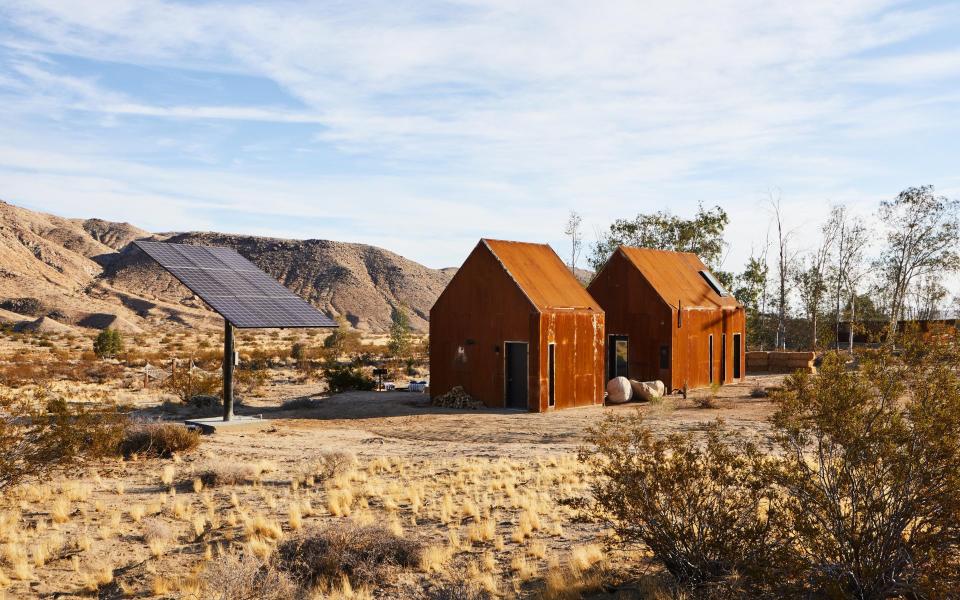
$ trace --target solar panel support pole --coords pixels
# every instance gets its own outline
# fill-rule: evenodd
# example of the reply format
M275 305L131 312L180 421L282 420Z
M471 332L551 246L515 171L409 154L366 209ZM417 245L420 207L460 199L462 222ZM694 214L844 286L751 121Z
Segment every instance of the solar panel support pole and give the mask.
M224 319L224 340L223 373L223 406L224 410L223 421L231 421L233 417L233 411L234 389L233 381L234 369L235 345L234 338L234 327L229 321Z

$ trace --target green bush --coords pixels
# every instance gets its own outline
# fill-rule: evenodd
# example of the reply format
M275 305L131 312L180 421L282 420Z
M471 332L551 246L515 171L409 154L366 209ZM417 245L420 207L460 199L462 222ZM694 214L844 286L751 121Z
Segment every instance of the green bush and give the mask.
M93 350L98 358L113 358L123 352L123 339L121 333L115 329L108 328L100 332L95 339L93 345Z
M323 370L323 378L326 383L330 393L337 393L354 390L359 391L367 391L375 389L376 383L373 379L365 375L360 367L352 365L328 365Z

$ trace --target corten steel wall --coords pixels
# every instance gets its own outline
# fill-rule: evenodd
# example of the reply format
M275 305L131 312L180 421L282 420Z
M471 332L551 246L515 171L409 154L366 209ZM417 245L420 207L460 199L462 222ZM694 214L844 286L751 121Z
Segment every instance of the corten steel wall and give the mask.
M615 252L587 289L605 311L606 329L605 344L609 344L609 335L626 335L629 339L628 369L630 378L640 380L661 380L672 390L680 389L686 384L690 388L709 386L709 335L713 333L715 346L714 377L717 382L720 376L722 334L726 332L726 376L723 383L733 383L733 333L741 334L741 378L745 370L745 319L742 307L736 309L706 308L681 308L682 319L678 321L676 309L654 289L635 265L620 252ZM660 346L668 346L669 365L667 369L660 369ZM604 368L604 379L608 371Z
M539 365L537 392L531 386L531 410L549 411L548 362L548 345L555 342L555 409L561 409L586 406L603 403L605 386L604 369L604 329L605 317L603 313L590 310L552 310L540 314L538 326L540 342L536 357L531 353L531 365Z
M721 383L731 383L735 381L733 377L733 334L738 333L741 337L741 378L745 377L745 314L742 307L735 309L683 309L679 328L674 328L673 342L674 348L673 358L674 366L670 385L673 390L682 389L684 385L691 389L710 385L709 337L712 333L714 339L713 381L720 382L721 352L726 354L726 376ZM726 347L721 347L726 332Z
M431 394L435 396L445 393L459 384L471 395L491 407L504 407L504 341L529 342L530 361L537 346L535 327L538 315L534 307L505 272L494 256L485 247L477 246L433 306L430 315L430 374ZM535 380L531 377L529 381L530 393L534 391ZM457 352L461 346L464 350L463 357Z
M609 335L626 335L629 339L628 372L631 379L646 381L661 380L669 385L671 369L660 369L659 353L661 345L670 345L673 326L671 309L634 266L621 253L617 251L589 285L588 291L605 311L606 328L605 345L609 344ZM608 373L605 367L602 372L605 380Z
M503 407L505 403L505 342L528 342L528 409L534 411L548 411L548 345L556 342L555 369L555 409L602 403L604 386L603 375L603 313L595 310L573 309L548 309L541 311L534 306L492 252L482 242L473 251L432 308L430 316L430 354L431 394L440 395L457 385L490 407Z

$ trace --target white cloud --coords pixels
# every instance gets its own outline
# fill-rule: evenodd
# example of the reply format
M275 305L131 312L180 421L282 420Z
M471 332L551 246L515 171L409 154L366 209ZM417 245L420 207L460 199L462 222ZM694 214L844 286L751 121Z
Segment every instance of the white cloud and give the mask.
M773 2L754 0L667 3L542 1L519 2L471 1L444 3L232 4L102 0L82 10L62 2L11 2L0 12L11 25L0 41L22 57L12 78L1 73L0 86L17 87L11 106L18 116L78 110L107 115L116 130L121 117L299 123L307 129L304 142L369 161L370 173L337 177L244 174L220 164L159 168L119 154L105 141L86 142L51 157L52 140L32 140L26 125L6 123L30 142L0 159L8 161L0 193L26 198L62 196L73 188L141 204L144 219L159 197L182 207L165 218L172 223L190 219L186 209L196 201L234 211L292 217L289 231L300 234L294 218L343 211L361 230L322 232L340 238L385 239L438 266L451 263L451 247L469 249L478 233L555 241L567 207L581 209L592 228L641 210L691 211L697 201L724 204L733 215L731 264L741 262L768 218L758 207L766 188L780 185L801 222L801 239L810 240L814 219L827 211L827 201L895 194L889 183L862 183L892 168L873 159L874 146L956 122L958 99L944 91L919 94L902 83L933 84L955 75L958 49L895 51L926 32L958 22L952 7L907 8L892 0ZM159 103L132 90L115 89L96 79L65 74L48 53L133 65L238 74L269 79L305 106L302 110L246 104ZM430 243L383 237L383 220ZM172 149L196 144L165 131ZM892 89L882 92L859 89L863 83L882 83ZM197 163L212 162L201 147Z

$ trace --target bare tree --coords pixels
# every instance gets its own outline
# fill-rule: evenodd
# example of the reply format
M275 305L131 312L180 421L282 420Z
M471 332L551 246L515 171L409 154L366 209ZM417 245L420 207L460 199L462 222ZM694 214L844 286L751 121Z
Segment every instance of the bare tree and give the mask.
M785 229L780 195L774 196L771 191L768 201L773 212L773 221L776 228L778 257L777 264L778 292L776 299L778 311L778 321L775 347L783 349L786 347L786 321L792 280L791 275L795 264L796 253L791 246L793 231Z
M895 199L882 202L878 214L880 221L887 225L886 246L876 264L882 275L889 294L889 317L893 333L897 322L904 314L906 300L912 283L925 276L939 277L960 269L960 255L957 250L957 245L960 240L960 202L935 195L933 185L905 189Z
M849 298L850 311L849 320L849 348L852 352L853 336L853 325L855 318L857 288L864 274L864 254L869 245L869 232L861 219L850 216L845 206L836 206L832 213L839 225L836 257L833 265L836 347L840 349L839 335L843 309L843 299L845 295Z
M834 208L821 228L821 237L818 246L805 258L803 267L796 271L796 280L801 300L806 311L811 328L811 349L816 349L818 345L818 338L819 316L822 309L824 300L829 288L829 271L832 252L840 232L842 215Z
M571 256L570 267L572 272L576 275L576 265L581 251L583 238L581 230L582 218L576 211L571 210L563 233L571 239Z

